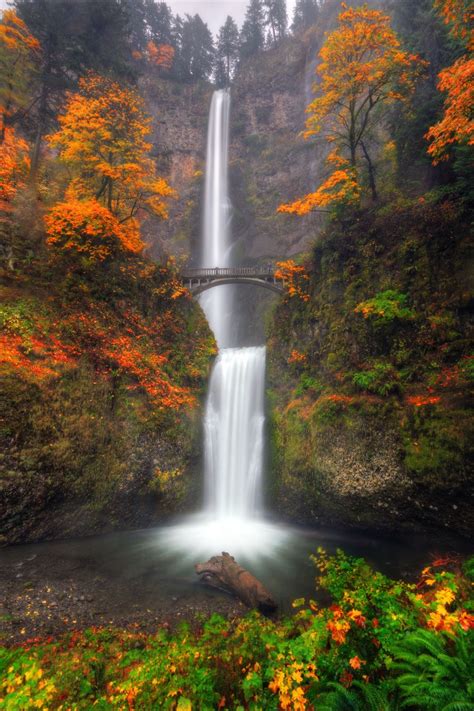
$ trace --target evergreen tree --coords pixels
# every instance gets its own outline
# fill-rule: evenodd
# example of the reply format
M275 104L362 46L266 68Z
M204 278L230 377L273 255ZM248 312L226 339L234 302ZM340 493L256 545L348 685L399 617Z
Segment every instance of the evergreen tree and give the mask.
M240 40L241 48L240 47L241 56L246 57L250 56L263 49L265 42L265 15L262 0L250 0L246 13L240 36Z
M233 75L238 58L239 44L239 33L237 25L232 18L228 16L225 23L220 29L217 42L215 76L217 86L228 86Z
M131 41L132 49L141 52L145 50L148 39L147 26L147 9L145 4L145 0L123 0L123 4L126 12Z
M193 16L186 15L184 21L178 14L174 19L172 30L172 43L176 51L172 74L178 81L197 81L209 78L214 67L214 45L212 35L206 23L197 14Z
M117 76L131 76L129 19L126 6L121 0L84 0L79 3L74 0L15 0L15 7L18 14L41 44L41 65L39 69L38 94L34 109L34 122L35 129L33 153L31 163L31 177L35 176L38 168L43 135L54 125L57 109L65 91L74 87L79 77L89 70L111 73Z
M294 10L293 19L291 30L295 33L306 29L317 23L319 12L319 4L318 0L297 0Z
M450 37L441 19L434 9L432 0L392 0L390 7L393 13L394 27L403 38L404 45L414 53L418 54L428 62L426 70L408 106L397 106L393 108L391 119L392 134L395 138L400 180L419 182L421 173L426 177L429 187L444 180L449 170L449 166L433 167L427 152L427 144L425 134L429 127L435 123L442 109L443 95L437 90L438 76L441 69L451 64L457 56L458 48Z
M272 41L271 44L274 45L286 35L288 22L287 18L286 1L284 0L263 0L263 5L265 13L266 24L269 29L270 35Z
M172 30L173 16L170 7L164 2L155 3L154 0L145 0L146 16L146 22L150 39L158 45L163 44L173 45Z

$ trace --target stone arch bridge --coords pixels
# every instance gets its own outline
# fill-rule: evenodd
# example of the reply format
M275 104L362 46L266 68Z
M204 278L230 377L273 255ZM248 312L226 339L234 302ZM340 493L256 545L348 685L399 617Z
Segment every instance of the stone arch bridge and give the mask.
M283 279L275 277L275 271L274 267L219 267L217 268L184 268L181 273L182 282L189 290L193 295L197 295L211 288L222 285L229 284L248 284L262 287L280 294L283 293L285 283Z

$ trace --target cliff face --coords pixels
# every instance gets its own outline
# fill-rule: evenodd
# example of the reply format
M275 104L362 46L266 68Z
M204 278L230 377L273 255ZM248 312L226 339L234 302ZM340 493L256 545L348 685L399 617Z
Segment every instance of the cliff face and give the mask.
M329 225L312 251L309 267L308 301L287 297L279 303L269 330L269 371L272 418L272 465L273 505L291 519L385 530L444 528L469 536L474 523L472 484L472 415L468 406L473 380L471 351L472 324L469 319L469 222L460 203L431 204L409 200L353 214L350 223Z
M188 258L196 252L200 228L200 201L205 163L207 125L209 109L213 88L206 84L180 84L164 80L155 74L149 74L143 79L141 88L146 98L147 108L153 119L153 133L149 140L153 145L152 155L156 158L159 173L165 177L178 194L178 199L170 204L168 221L162 221L151 218L145 223L144 235L150 245L151 255L157 257L167 254L178 255Z

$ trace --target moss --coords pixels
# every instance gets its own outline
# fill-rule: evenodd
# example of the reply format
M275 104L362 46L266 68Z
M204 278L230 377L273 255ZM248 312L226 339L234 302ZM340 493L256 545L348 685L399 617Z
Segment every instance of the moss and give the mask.
M448 520L451 502L459 510L464 504L461 494L469 474L469 439L473 423L465 398L471 384L470 325L464 316L467 288L465 263L468 258L468 220L459 205L417 203L407 200L345 216L345 223L332 222L315 245L310 263L310 301L304 304L282 303L276 308L269 330L269 377L279 415L275 421L277 479L286 514L313 520L330 512L344 522L385 527L428 524L430 507L437 496L445 499L446 507L436 506ZM287 359L293 348L308 355L303 374L287 368ZM451 522L453 529L467 529L459 519ZM379 502L373 498L381 486L384 493ZM365 319L362 307L369 309ZM348 493L341 493L347 483Z

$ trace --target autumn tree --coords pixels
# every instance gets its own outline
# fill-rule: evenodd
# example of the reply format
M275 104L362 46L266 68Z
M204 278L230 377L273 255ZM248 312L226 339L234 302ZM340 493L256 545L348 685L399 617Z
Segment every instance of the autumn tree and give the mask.
M216 59L216 84L219 86L228 86L235 70L238 57L239 45L239 32L236 24L232 17L228 16L225 23L220 29L217 40Z
M369 142L386 120L388 107L396 101L403 101L412 91L423 64L419 58L404 51L397 36L390 25L390 18L382 12L368 7L350 8L344 5L339 17L339 25L328 35L319 55L320 62L316 70L320 80L315 86L316 98L308 105L305 137L323 136L332 148L327 159L336 170L318 190L293 204L280 206L279 211L302 214L340 200L357 198L360 192L360 167L365 164L373 200L377 197L374 165Z
M0 143L3 143L7 126L12 126L29 103L31 96L31 85L34 74L35 64L40 60L40 45L38 41L29 31L25 24L13 10L5 10L0 23Z
M444 19L445 23L449 25L452 35L464 46L464 53L451 65L442 70L439 74L438 89L446 94L444 105L444 114L440 121L431 127L425 136L430 142L428 152L435 164L444 159L448 158L450 147L454 145L474 146L474 10L471 2L467 0L437 0L436 4Z
M169 71L173 65L175 50L170 44L161 44L157 45L154 41L150 40L147 45L147 49L146 53L148 61L151 66L164 70Z
M166 199L175 194L164 179L157 176L154 161L147 156L152 145L145 140L151 130L151 119L145 115L142 99L136 92L109 79L91 74L79 81L79 91L69 94L64 113L59 116L59 130L48 138L50 145L59 151L60 160L68 166L74 178L69 193L78 199L99 201L118 221L120 225L127 227L130 243L135 242L138 231L137 218L139 211L155 214L163 218L167 217Z

